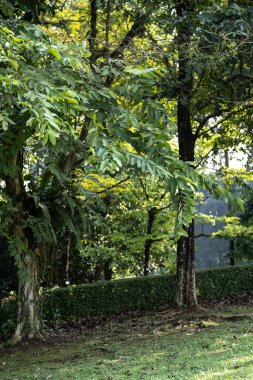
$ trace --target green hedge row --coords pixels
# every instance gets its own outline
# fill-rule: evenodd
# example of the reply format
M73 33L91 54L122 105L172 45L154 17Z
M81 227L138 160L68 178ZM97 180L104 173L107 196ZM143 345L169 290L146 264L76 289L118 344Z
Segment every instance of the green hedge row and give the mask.
M253 291L253 267L251 264L250 266L232 267L220 268L204 270L197 271L196 276L197 289L199 300L218 300L229 297L234 297L245 294L251 294Z
M44 316L46 320L79 318L87 316L110 315L129 311L154 309L165 306L171 306L173 302L175 291L175 275L160 275L147 277L119 280L67 287L68 288L59 288L48 291L44 296L43 303ZM253 266L246 266L242 267L230 267L224 268L203 270L197 271L196 277L198 300L210 300L236 296L253 291Z
M44 297L43 302L43 307L45 319L49 320L57 318L65 319L82 317L87 316L110 315L135 310L146 310L172 304L175 290L175 275L163 275L161 276L154 276L111 281L109 282L104 281L85 285L75 285L64 288L58 288L47 292Z
M42 297L43 318L46 320L66 320L90 316L106 315L110 315L137 310L149 310L172 305L175 292L175 275L165 275L119 280L82 285L75 285L64 288L57 288L46 291ZM200 300L211 300L242 295L253 291L253 266L246 266L242 267L231 267L216 269L203 270L197 271L196 277L198 298ZM16 302L12 301L10 302L5 302L0 309L0 337L7 336L14 327L15 323L16 307Z

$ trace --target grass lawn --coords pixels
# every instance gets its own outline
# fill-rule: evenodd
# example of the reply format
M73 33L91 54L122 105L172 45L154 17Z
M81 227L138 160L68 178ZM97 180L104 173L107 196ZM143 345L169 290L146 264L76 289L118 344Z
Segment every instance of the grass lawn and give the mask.
M193 380L224 379L253 379L253 303L246 306L231 306L217 305L192 315L177 312L173 310L163 310L122 316L109 319L79 321L71 326L65 324L59 325L57 330L50 329L51 335L48 341L42 344L24 345L17 347L0 347L0 380L30 380L34 379L43 380L116 380L131 379L136 380L146 379L150 380L177 379Z

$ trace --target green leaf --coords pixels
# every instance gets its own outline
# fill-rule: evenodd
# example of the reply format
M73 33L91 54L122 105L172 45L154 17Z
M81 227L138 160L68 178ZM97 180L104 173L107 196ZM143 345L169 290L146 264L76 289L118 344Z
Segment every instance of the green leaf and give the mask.
M61 55L59 51L54 47L51 46L48 51L49 51L49 53L53 55L57 60L60 60L61 59Z
M44 134L44 136L42 140L42 145L46 145L48 141L49 136L48 131Z
M49 139L52 145L55 145L56 143L56 138L59 137L59 134L56 132L52 130L49 130L47 131Z
M19 67L18 62L14 60L10 59L9 58L8 63L9 63L17 70Z
M2 123L2 127L4 131L7 131L8 129L8 124L7 120L3 120Z
M128 66L125 68L125 72L130 73L135 75L139 75L142 76L142 75L146 76L148 74L152 74L156 72L161 71L161 68L159 67L147 67L149 68L141 67L136 67Z

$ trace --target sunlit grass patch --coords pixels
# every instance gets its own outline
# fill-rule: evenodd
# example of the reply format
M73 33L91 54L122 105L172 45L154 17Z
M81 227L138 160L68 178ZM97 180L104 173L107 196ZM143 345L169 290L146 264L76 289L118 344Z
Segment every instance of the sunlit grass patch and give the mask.
M177 380L240 379L253 379L253 329L252 306L238 309L232 308L225 308L192 316L184 314L171 318L170 312L149 312L140 316L129 316L121 322L111 320L101 328L97 328L88 335L81 336L62 341L52 341L52 344L25 347L17 350L2 351L0 362L0 380L50 380L122 380L126 379L139 380L158 380L173 379Z

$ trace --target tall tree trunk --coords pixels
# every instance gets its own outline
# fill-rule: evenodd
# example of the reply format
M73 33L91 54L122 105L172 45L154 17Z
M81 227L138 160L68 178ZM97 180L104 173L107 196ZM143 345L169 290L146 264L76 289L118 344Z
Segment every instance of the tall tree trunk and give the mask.
M145 276L149 275L150 271L149 269L150 261L151 249L153 241L152 239L148 237L146 240L145 242L144 249L144 276ZM147 236L149 236L152 232L152 230L155 219L156 213L157 211L155 207L153 207L149 210L148 211L148 215L147 232L146 230Z
M178 130L179 152L180 159L193 162L194 161L195 137L192 131L191 116L192 76L189 54L191 35L189 24L189 20L180 21L192 11L190 0L176 0L176 10L179 21L177 28L178 54L178 72L179 90L177 104L177 122ZM185 229L188 235L187 237L183 236L179 239L177 246L177 281L175 301L176 305L180 307L184 306L190 309L197 307L197 301L195 279L195 256L194 233L194 219L189 227ZM185 203L182 195L181 200L181 206Z
M91 63L94 63L96 59L96 54L95 56L96 51L97 41L97 0L90 0L90 34L88 38L90 49L91 55L90 59Z

